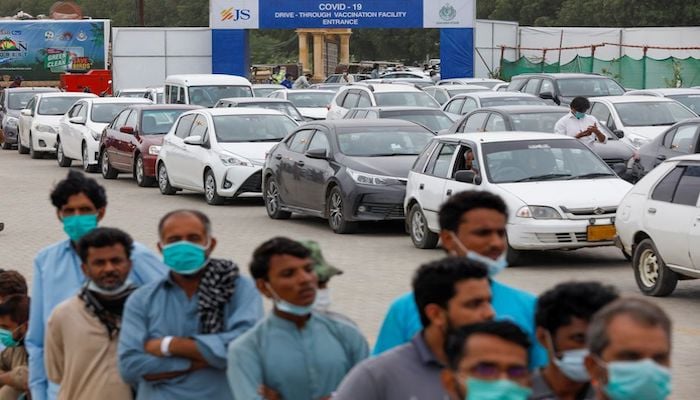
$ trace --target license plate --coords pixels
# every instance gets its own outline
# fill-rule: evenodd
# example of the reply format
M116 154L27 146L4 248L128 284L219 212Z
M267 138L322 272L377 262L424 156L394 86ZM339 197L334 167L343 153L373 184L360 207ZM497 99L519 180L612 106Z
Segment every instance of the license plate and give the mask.
M611 241L615 239L616 233L616 229L614 225L589 225L587 228L587 240L591 242L602 241Z

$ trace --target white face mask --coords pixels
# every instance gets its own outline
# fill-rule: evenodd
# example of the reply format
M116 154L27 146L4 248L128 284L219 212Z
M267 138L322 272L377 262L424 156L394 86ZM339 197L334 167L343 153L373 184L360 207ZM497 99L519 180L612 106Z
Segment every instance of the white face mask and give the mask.
M93 292L101 295L107 297L116 297L130 289L134 286L132 282L127 279L123 284L118 287L111 289L105 289L100 287L92 280L89 281L87 285L87 289Z
M313 304L308 306L301 306L290 303L280 298L276 293L271 287L270 285L266 283L268 290L272 293L273 297L273 301L276 309L283 312L293 315L298 316L304 316L308 315L312 312Z
M548 336L552 352L555 354L552 361L564 375L573 381L581 383L589 381L590 377L585 366L584 361L589 352L586 348L563 351L561 353L561 358L556 358L556 352L551 335L548 331Z
M487 267L489 277L494 277L508 266L505 252L495 260L477 253L469 250L464 246L455 233L450 231L449 233L452 237L458 247L465 253L465 258L482 263Z
M313 305L314 308L323 311L327 311L331 305L331 300L330 291L327 287L326 289L318 289L315 301Z

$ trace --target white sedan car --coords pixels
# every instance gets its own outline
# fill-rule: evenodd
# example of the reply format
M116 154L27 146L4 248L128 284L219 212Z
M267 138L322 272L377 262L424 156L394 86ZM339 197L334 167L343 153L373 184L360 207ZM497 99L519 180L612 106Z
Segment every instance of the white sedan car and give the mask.
M21 112L19 120L18 151L21 155L29 153L32 159L39 158L48 153L54 153L56 149L56 140L61 118L75 102L83 98L98 97L94 94L77 92L49 92L35 95Z
M171 195L182 189L204 193L208 204L216 205L221 204L228 198L234 198L244 194L261 195L262 171L266 153L299 125L294 120L278 111L252 108L214 108L187 112L182 114L165 137L156 163L158 184L162 194Z
M111 97L103 98L87 98L77 101L60 120L57 142L57 160L60 167L69 167L74 159L82 161L83 170L87 172L97 172L99 168L99 141L105 127L112 122L113 118L129 105L136 104L153 104L150 100L143 98Z
M700 155L694 154L670 159L659 165L638 182L622 201L618 209L615 223L618 233L617 241L623 252L632 256L633 268L637 284L642 293L653 296L665 296L673 292L678 280L700 278L700 210L698 202L700 193Z
M572 249L613 245L615 235L614 218L618 205L631 186L620 178L594 153L584 144L571 137L529 132L504 132L497 135L490 133L451 134L435 137L418 158L408 178L404 207L407 218L407 227L415 246L419 248L433 248L437 245L439 231L438 212L442 203L452 194L467 190L485 190L501 196L508 206L509 218L507 229L509 245L508 258L510 264L516 263L520 250ZM468 152L473 159L470 166L466 160Z
M328 108L332 100L335 95L334 91L327 90L307 89L282 89L272 93L267 97L287 100L294 104L294 105L304 117L310 120L322 120L327 118Z

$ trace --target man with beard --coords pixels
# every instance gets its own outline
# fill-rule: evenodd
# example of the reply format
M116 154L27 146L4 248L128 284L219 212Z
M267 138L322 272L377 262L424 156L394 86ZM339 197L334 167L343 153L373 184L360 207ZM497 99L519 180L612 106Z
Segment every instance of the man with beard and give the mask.
M130 258L133 242L129 234L114 228L97 228L86 235L79 241L77 247L82 263L82 269L88 280L76 296L70 298L56 307L48 320L45 344L45 360L48 379L60 386L57 399L74 400L123 400L132 398L132 390L119 376L116 353L122 314L126 300L136 287L127 279L132 265Z

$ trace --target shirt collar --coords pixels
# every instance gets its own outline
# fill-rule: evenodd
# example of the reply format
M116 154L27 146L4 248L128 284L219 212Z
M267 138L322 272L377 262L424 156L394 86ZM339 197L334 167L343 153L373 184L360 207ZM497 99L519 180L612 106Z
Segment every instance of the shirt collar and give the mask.
M415 335L411 342L416 351L417 352L421 362L426 365L435 365L440 367L444 367L442 363L438 360L428 346L423 336L423 330Z
M281 317L276 314L273 309L269 314L269 318L272 325L278 327L282 329L290 329L297 330L299 329L296 323ZM311 312L310 317L304 325L302 329L304 329L310 325L316 318L315 312Z

